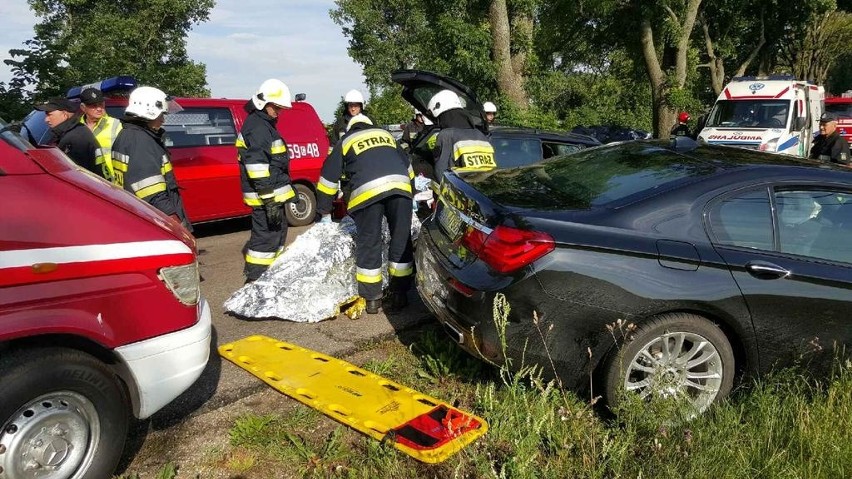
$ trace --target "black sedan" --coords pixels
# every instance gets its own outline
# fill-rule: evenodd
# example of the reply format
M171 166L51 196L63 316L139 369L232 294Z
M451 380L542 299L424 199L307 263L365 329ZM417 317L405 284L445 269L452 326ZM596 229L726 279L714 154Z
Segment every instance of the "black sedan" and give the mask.
M647 395L686 397L699 412L728 394L738 376L757 374L805 355L813 364L852 344L852 170L805 160L738 149L697 145L687 138L676 142L638 141L592 148L524 167L481 174L444 173L436 214L424 222L416 249L417 285L421 298L453 337L467 352L513 369L536 365L567 388L586 391L591 376L598 394L612 405L621 389Z

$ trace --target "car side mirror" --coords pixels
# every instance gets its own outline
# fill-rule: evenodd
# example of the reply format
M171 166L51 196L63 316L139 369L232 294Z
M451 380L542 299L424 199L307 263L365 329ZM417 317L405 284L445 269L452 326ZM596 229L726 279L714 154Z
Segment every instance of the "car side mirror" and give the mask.
M794 129L796 130L800 130L804 128L806 126L807 122L807 118L805 117L796 117L795 120L794 125Z
M306 98L306 94L304 93L299 93L295 95L295 101L304 101Z

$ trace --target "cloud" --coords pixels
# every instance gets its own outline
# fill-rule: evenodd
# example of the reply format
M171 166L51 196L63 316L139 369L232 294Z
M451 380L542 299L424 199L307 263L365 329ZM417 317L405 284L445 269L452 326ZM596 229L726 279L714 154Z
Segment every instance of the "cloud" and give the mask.
M361 67L350 59L347 52L348 43L341 30L329 17L328 12L335 6L331 0L292 0L271 2L267 0L218 0L207 22L194 26L187 39L187 51L193 60L206 64L208 84L213 97L248 98L266 78L278 78L287 83L293 94L304 93L325 122L333 121L334 111L342 95L354 87L367 94ZM3 59L8 58L8 49L20 47L23 42L33 36L33 26L37 21L25 0L1 0L0 5L0 18L4 18L4 27L0 33L0 53ZM9 81L12 72L6 65L0 65L0 81Z

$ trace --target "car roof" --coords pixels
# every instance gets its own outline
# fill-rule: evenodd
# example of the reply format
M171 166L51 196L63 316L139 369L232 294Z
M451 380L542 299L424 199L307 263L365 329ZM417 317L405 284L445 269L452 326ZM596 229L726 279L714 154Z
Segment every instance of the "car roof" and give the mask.
M590 145L601 145L600 141L593 137L585 135L567 132L558 132L531 128L500 126L492 126L490 132L493 138L518 137L534 137L544 140L561 141Z

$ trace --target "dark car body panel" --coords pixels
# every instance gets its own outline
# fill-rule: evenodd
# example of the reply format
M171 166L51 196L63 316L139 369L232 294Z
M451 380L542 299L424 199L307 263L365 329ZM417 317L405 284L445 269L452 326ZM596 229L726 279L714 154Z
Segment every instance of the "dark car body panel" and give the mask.
M718 243L708 219L714 207L726 197L755 189L771 192L815 187L852 192L852 171L813 162L721 147L703 147L693 151L669 153L664 142L642 142L603 147L545 161L532 166L485 175L444 173L437 213L424 223L416 252L418 291L426 304L470 353L500 364L502 346L492 314L494 298L500 293L511 308L506 327L507 352L516 368L522 359L545 366L545 373L557 373L568 387L583 389L590 375L626 336L625 324L639 323L665 312L687 312L706 317L720 326L734 347L740 370L757 374L806 353L807 357L822 348L821 359L831 358L833 344L852 346L852 264ZM557 248L514 275L500 275L470 255L440 224L453 207L461 218L489 229L500 224L551 235ZM635 172L632 164L618 166L628 173L621 182L606 182L585 201L554 198L561 186L552 182L553 173L569 163L603 158L608 149L631 152L622 161L645 165L636 150L659 159L647 163L658 177L652 187L646 187L644 172L633 188L625 186ZM790 272L787 276L771 277L749 268L754 262L770 263ZM666 177L666 168L677 172ZM454 282L468 286L459 290Z

